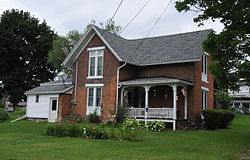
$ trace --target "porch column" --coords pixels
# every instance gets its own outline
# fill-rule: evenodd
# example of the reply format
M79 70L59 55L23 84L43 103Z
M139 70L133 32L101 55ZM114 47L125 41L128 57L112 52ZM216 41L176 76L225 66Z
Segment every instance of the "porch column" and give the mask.
M120 102L121 107L123 107L123 103L124 95L124 89L126 88L122 87L121 88L121 104Z
M149 97L149 91L151 86L144 86L145 92L145 122L146 124L147 114L149 101L148 95Z
M185 87L186 92L185 99L185 106L184 104L185 109L184 107L185 111L183 112L185 112L184 117L184 119L187 119L187 95L188 97L187 92L187 87Z
M172 85L173 91L173 104L174 114L173 112L174 116L173 114L173 119L176 120L177 115L176 117L177 105L176 101L177 91L177 86L176 85Z

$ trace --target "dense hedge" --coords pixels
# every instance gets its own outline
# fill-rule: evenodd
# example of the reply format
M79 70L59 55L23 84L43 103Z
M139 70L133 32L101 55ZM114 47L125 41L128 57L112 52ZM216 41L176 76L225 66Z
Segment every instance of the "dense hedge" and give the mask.
M0 123L8 119L9 117L7 111L4 110L0 108Z
M224 110L203 110L202 113L203 117L204 127L207 129L212 129L225 128L229 127L231 123L235 116L233 112L232 111Z

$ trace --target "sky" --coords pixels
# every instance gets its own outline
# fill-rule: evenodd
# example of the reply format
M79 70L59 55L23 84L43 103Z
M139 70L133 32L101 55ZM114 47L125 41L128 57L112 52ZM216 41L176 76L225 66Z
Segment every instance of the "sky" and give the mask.
M40 21L45 20L50 27L60 35L65 35L72 30L79 30L80 32L84 32L84 28L94 19L97 23L103 22L112 17L120 2L120 0L0 0L0 13L2 14L5 10L13 8L30 12L32 16L37 17ZM149 35L149 37L159 36L180 33L208 29L213 29L217 32L219 32L223 29L223 25L219 21L213 22L210 20L206 21L204 26L198 28L198 24L193 22L193 18L197 16L192 12L187 12L179 13L174 6L174 0L172 2L167 10ZM128 28L121 33L121 36L128 39L140 38L144 38L169 2L171 0L151 0L147 5L128 27ZM148 0L124 0L114 18L115 24L124 27L141 8Z

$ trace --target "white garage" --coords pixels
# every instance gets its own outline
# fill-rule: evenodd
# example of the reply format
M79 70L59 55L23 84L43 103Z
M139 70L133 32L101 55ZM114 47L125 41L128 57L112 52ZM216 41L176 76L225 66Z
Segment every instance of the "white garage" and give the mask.
M64 101L61 99L65 96L62 95L69 95L69 97L72 93L72 88L73 88L71 79L64 80L66 81L61 80L49 82L42 83L37 87L30 90L26 92L27 98L27 103L26 114L27 118L36 119L44 119L49 121L47 122L54 122L58 121L58 114L59 109L62 109L62 106L61 107L59 106L64 104L58 102L60 101Z

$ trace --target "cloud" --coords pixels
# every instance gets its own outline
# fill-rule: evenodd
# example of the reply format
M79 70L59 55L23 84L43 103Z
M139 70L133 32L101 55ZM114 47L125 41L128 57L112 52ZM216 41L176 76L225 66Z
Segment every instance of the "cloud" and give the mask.
M61 35L65 35L68 31L76 29L83 32L85 27L92 20L96 20L97 23L104 22L113 15L120 1L116 0L76 0L72 1L66 0L37 0L33 1L27 0L1 0L0 12L2 13L4 10L13 8L28 11L33 15L41 20L45 19L50 26ZM204 29L211 28L215 29L217 31L221 31L223 27L219 22L206 22L204 27L198 27L196 23L193 22L194 13L178 13L174 7L173 1L172 3L162 18L152 31L149 36L165 35ZM121 35L127 38L143 38L155 22L169 1L161 0L154 0L149 3L140 14ZM129 21L148 0L129 0L123 2L114 19L116 24L124 27Z

